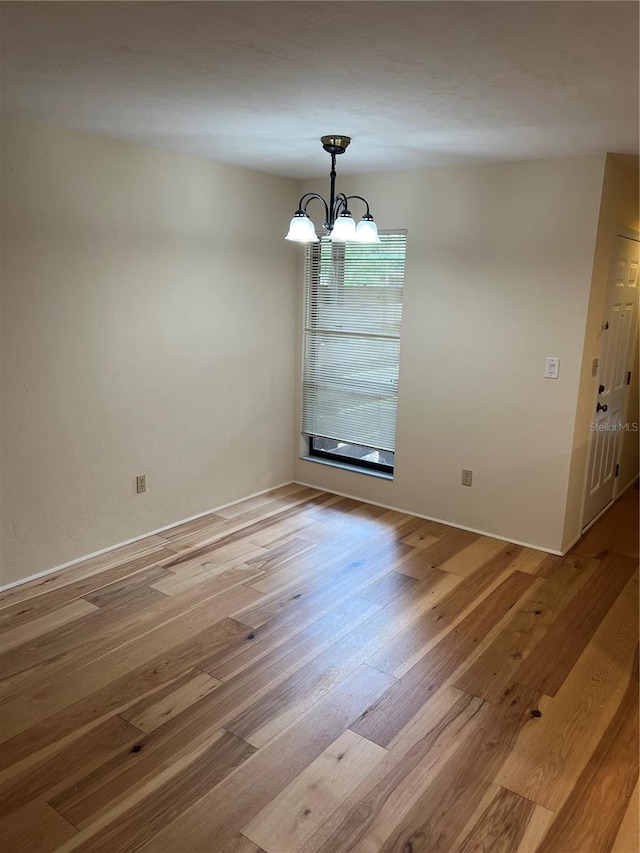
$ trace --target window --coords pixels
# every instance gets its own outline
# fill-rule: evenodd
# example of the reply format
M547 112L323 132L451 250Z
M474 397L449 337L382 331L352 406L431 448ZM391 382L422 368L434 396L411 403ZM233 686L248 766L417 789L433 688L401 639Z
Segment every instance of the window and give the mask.
M394 464L398 374L406 241L406 232L380 233L380 244L334 243L326 238L306 246L305 279L305 316L302 431L309 438L309 455L350 465L392 473Z

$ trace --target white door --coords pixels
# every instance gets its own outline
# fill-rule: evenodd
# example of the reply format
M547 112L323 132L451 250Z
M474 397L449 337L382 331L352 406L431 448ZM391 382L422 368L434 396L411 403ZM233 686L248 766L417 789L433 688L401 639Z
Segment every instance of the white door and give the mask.
M584 527L616 497L616 479L622 442L631 373L633 354L638 325L638 271L640 242L619 236L614 240L601 340L598 374L598 392L592 419L585 506L583 521Z

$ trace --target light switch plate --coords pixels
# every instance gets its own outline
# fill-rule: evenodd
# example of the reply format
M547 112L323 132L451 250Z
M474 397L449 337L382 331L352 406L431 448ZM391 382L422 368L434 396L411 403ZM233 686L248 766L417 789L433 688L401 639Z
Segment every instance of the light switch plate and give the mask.
M547 357L545 360L545 368L544 377L551 379L557 379L559 374L559 357Z

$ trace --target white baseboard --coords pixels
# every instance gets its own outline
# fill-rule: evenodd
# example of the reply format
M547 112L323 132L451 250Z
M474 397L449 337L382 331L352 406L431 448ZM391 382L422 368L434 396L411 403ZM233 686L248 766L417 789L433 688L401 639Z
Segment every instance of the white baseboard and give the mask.
M430 521L441 523L454 528L464 530L557 556L564 556L599 517L595 519L579 534L575 538L564 551L554 550L530 543L501 536L491 532L459 524L443 519L418 513L390 505L364 499L355 495L334 490L321 489L316 485L296 480L292 480L275 485L238 499L164 526L108 547L74 559L65 563L10 583L0 586L0 593L71 567L91 558L99 556L122 547L145 539L150 536L160 534L177 526L202 517L290 484L299 485L327 492L391 510L404 513ZM618 494L618 498L637 483L638 477L634 477ZM603 512L611 507L607 506Z
M60 571L67 569L84 561L102 555L119 548L145 539L150 536L160 534L180 525L191 521L261 495L287 485L291 485L293 481L286 481L241 498L202 512L187 518L172 523L116 544L77 558L57 566L40 572L19 580L0 586L0 593Z
M414 516L423 519L440 523L454 528L463 530L525 547L546 553L558 556L563 556L565 552L550 549L537 545L502 536L486 531L451 522L452 521L429 516L405 509L369 500L365 500L361 497L331 489L323 489L315 485L297 480L293 480L295 484L317 489L372 505Z

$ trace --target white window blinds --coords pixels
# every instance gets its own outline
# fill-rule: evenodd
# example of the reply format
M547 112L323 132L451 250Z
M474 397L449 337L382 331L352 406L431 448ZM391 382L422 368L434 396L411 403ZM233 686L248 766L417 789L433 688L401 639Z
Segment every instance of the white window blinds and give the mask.
M380 244L334 243L327 239L307 245L305 269L305 324L303 390L303 433L391 451L395 450L395 432L402 304L406 243L406 232L380 233Z

